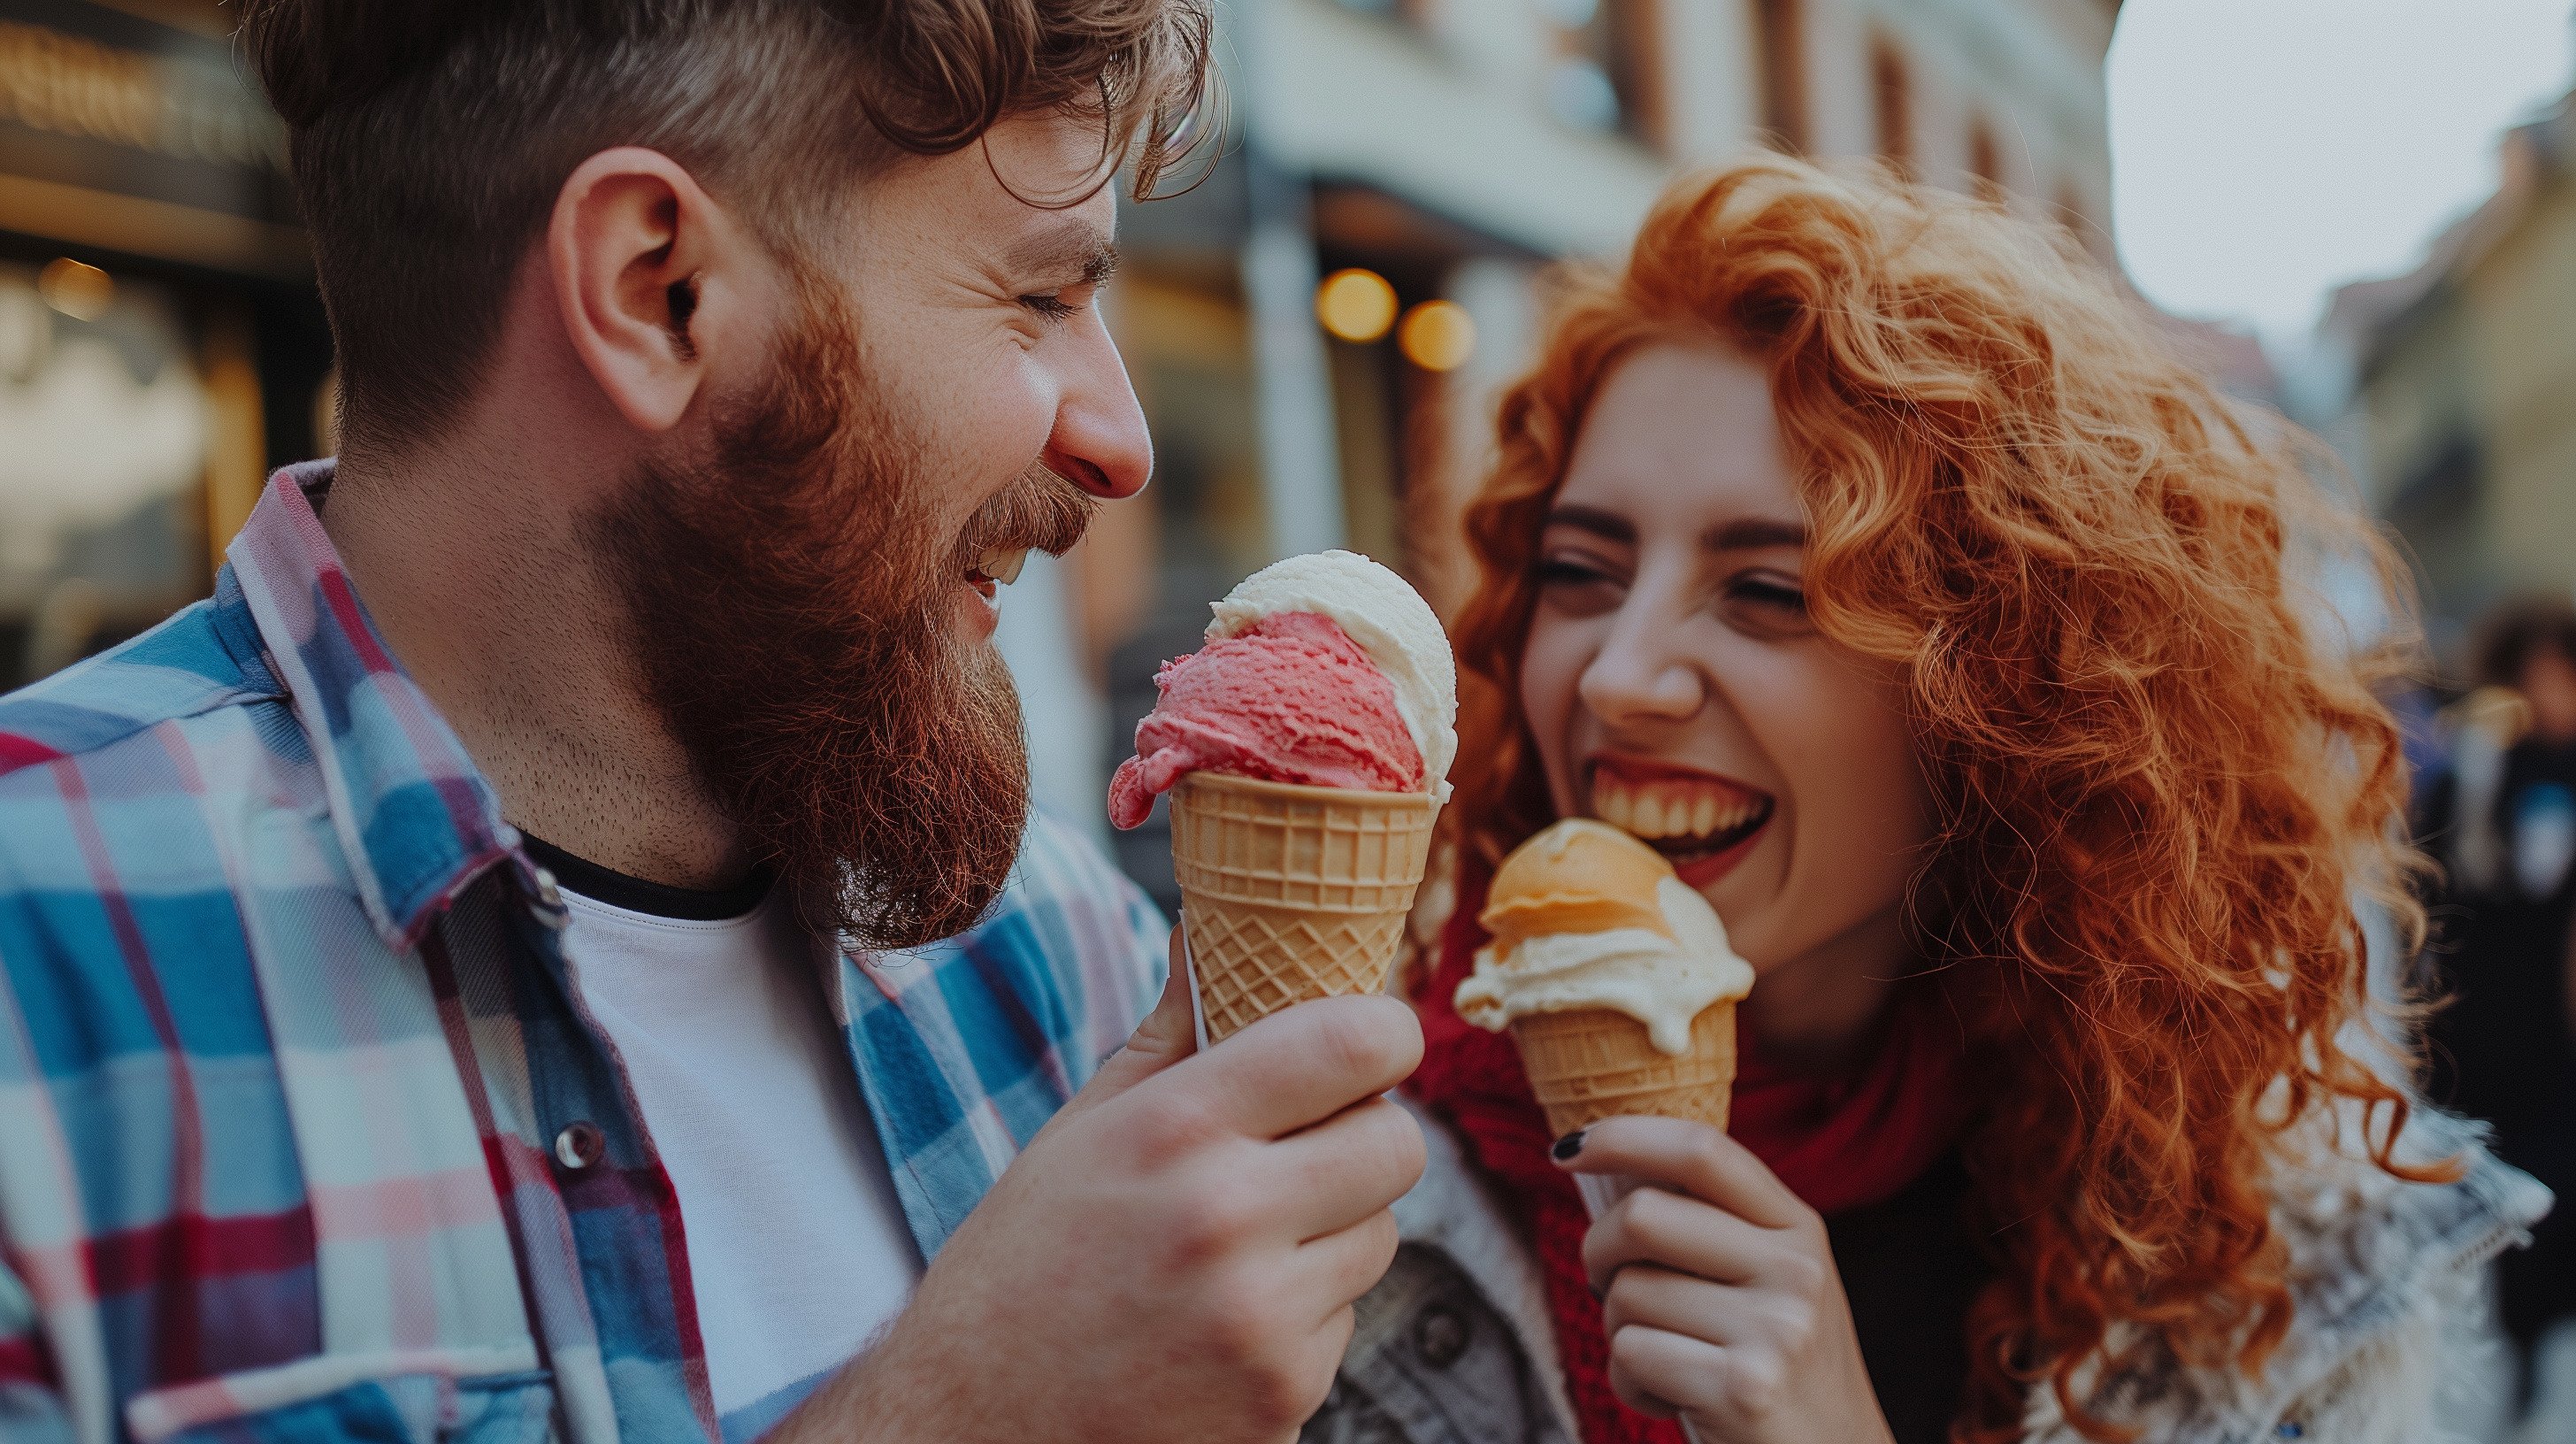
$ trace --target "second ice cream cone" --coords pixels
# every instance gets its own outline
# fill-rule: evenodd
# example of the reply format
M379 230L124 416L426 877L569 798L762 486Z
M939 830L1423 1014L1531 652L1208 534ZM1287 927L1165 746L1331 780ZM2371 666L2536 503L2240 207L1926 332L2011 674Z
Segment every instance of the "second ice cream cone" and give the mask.
M1290 1003L1316 997L1383 990L1426 864L1436 804L1430 795L1302 786L1200 771L1186 775L1172 792L1173 858L1203 1023L1211 1043Z
M1656 1050L1644 1025L1617 1010L1593 1009L1530 1013L1512 1020L1510 1028L1534 1092L1556 1137L1612 1116L1645 1115L1692 1119L1725 1129L1736 1068L1735 1004L1721 1001L1704 1008L1693 1020L1689 1052L1673 1057Z
M1481 1027L1512 1033L1536 1099L1559 1137L1615 1114L1670 1116L1726 1126L1737 1062L1736 1005L1753 987L1753 968L1731 950L1720 919L1704 898L1681 882L1664 857L1629 835L1595 820L1569 818L1544 829L1507 855L1494 874L1478 920L1493 936L1453 996L1461 1017Z

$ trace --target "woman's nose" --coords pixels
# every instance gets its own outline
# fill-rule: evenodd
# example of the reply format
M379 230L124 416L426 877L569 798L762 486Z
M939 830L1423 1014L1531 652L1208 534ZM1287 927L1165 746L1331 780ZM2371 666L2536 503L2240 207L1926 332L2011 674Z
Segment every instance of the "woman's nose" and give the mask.
M1681 630L1680 619L1654 616L1650 608L1631 606L1620 613L1604 645L1581 674L1577 690L1584 705L1604 723L1614 726L1633 723L1685 720L1695 715L1706 703L1706 684L1700 672L1674 643Z

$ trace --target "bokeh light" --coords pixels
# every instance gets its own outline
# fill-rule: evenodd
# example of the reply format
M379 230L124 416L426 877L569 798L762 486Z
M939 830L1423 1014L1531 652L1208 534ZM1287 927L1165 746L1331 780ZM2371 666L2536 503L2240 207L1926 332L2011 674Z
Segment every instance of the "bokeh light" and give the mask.
M1398 333L1398 344L1406 359L1428 371L1445 372L1462 365L1473 353L1476 337L1473 319L1463 306L1448 300L1433 300L1419 304L1406 314Z
M106 271L63 256L45 266L39 274L38 289L45 302L56 311L80 321L93 321L105 314L113 300L115 287L113 279Z
M1383 276L1360 267L1337 271L1322 282L1315 297L1318 320L1333 337L1356 343L1371 343L1385 336L1396 318L1398 303L1394 288Z

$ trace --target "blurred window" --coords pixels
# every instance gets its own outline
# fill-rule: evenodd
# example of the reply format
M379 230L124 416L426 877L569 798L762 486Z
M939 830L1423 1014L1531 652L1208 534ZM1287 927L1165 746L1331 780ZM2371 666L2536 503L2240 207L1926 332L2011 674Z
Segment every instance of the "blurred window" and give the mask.
M1894 43L1882 35L1873 41L1871 62L1879 154L1901 171L1911 172L1914 155L1911 79L1906 60Z
M1540 8L1555 30L1556 54L1546 74L1545 97L1550 110L1563 122L1578 129L1622 133L1659 149L1664 143L1663 92L1656 0L1540 0Z
M1804 41L1800 0L1755 0L1753 11L1760 71L1762 124L1782 149L1800 154L1808 147Z
M151 283L60 258L42 267L0 261L0 688L32 680L148 627L204 591L208 583L204 479L229 427L172 296Z

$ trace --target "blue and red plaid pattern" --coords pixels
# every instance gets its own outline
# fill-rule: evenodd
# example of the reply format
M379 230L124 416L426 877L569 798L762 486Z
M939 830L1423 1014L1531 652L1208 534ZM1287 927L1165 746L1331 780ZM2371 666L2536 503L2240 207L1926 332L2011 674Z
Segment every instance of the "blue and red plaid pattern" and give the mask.
M319 464L280 473L230 552L213 597L118 649L0 701L0 1436L10 1440L626 1440L743 1439L785 1415L801 1389L718 1419L691 1304L684 1221L611 1047L577 1002L559 942L565 913L450 729L390 655L341 568L313 507L330 474ZM962 938L904 955L842 956L831 998L916 1241L932 1256L1015 1154L1149 1009L1164 967L1164 921L1089 845L1040 819L994 917ZM575 1167L555 1144L577 1122L599 1129L605 1156Z

